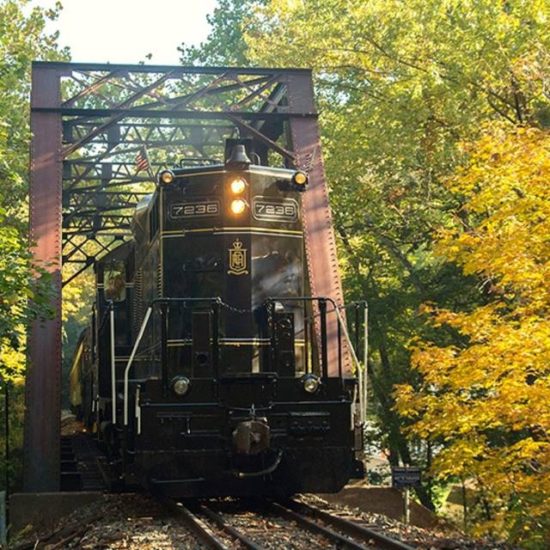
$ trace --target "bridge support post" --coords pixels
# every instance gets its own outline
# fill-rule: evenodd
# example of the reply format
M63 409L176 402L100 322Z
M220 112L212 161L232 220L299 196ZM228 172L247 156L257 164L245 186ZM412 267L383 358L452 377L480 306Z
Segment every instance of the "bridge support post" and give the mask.
M43 67L33 68L31 104L31 129L32 133L30 179L30 239L35 262L50 272L52 293L51 298L52 318L33 322L28 335L28 364L25 395L26 399L24 445L24 491L31 492L58 491L60 487L60 391L61 369L61 217L62 199L61 148L61 121L57 112L48 112L42 109L58 108L60 103L60 74L58 69Z

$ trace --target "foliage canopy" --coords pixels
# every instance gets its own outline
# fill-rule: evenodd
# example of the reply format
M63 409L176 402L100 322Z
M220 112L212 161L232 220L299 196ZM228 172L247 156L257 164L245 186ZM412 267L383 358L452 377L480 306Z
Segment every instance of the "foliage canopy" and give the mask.
M413 353L413 366L422 376L422 382L416 389L409 385L399 386L397 406L402 415L415 418L410 430L418 436L443 445L432 467L438 476L472 480L486 504L484 529L510 532L517 541L543 544L543 532L550 534L550 326L550 295L548 285L550 270L550 250L548 246L550 231L550 134L531 128L506 132L494 127L470 148L471 156L468 165L449 181L449 187L463 197L464 203L454 225L441 231L436 246L437 253L460 265L466 273L476 273L491 296L490 303L467 312L455 312L444 309L428 308L434 326L450 326L463 337L463 345L443 346L425 342L418 344Z

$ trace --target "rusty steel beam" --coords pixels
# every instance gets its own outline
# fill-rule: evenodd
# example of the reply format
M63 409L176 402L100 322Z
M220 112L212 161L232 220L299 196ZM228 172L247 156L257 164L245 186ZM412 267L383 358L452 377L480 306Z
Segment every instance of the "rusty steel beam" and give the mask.
M226 120L230 116L238 117L241 120L261 121L266 120L286 120L296 116L301 117L310 117L315 118L314 113L287 112L235 111L229 110L217 111L195 110L155 110L144 108L111 108L95 109L73 108L51 108L47 107L38 109L36 111L48 113L54 112L67 116L111 117L110 122L106 123L102 131L106 129L109 125L113 124L125 117L143 119L141 118L164 119L185 119ZM63 155L67 156L72 151L68 151Z
M31 129L32 133L30 177L30 239L35 262L45 268L51 275L53 318L45 320L36 320L30 328L28 340L28 366L26 378L26 409L24 439L24 490L36 492L59 491L60 475L60 404L61 362L61 237L62 178L61 169L61 118L54 113L37 112L32 109L55 107L60 105L60 70L55 67L34 68L32 79L31 110Z
M94 93L94 91L98 90L101 86L119 74L119 71L115 71L100 78L95 81L89 86L80 91L74 96L67 100L68 101L63 102L63 106L69 107L70 106L80 99Z
M134 94L112 109L113 113L108 120L96 128L90 131L88 135L73 143L65 147L63 151L64 159L80 147L84 145L119 121L135 112L134 103L148 94L174 76L174 71L168 71L156 80L143 88L136 90L134 88ZM174 103L170 110L175 110L187 105L193 100L201 97L210 91L210 88L222 80L226 73L222 74L202 88ZM141 108L145 107L147 113L145 117L151 116L149 110L152 106L156 106L158 102L142 104ZM164 105L164 101L159 103Z
M54 62L34 62L32 66L39 68L44 66L53 69L57 69L64 74L71 71L92 71L146 73L159 73L172 72L180 76L184 75L193 74L205 75L209 74L214 75L222 73L232 72L237 75L264 75L279 74L283 75L296 74L311 74L310 69L294 68L275 69L273 68L257 67L199 66L142 65L122 64L90 63Z
M124 112L120 114L112 116L109 120L105 122L100 126L91 131L87 136L82 138L76 142L70 144L63 149L63 157L65 158L108 128L120 120L125 116ZM149 91L154 89L167 80L173 75L170 71L144 88L135 93L124 101L118 105L118 109L124 109L129 107L136 101L144 96Z
M228 124L222 125L186 124L162 124L128 123L122 122L118 124L119 140L115 144L131 142L132 144L141 145L146 144L154 147L180 145L192 145L194 139L196 140L203 135L204 131L208 128L210 135L214 130L218 134L217 139L208 141L201 140L200 145L223 146L223 136L234 130L234 126ZM65 139L67 143L75 141L99 124L91 121L77 123L69 121L65 123ZM94 140L94 144L112 144L108 129Z
M304 235L311 295L330 298L339 306L344 306L344 300L337 255L336 241L329 201L328 188L325 176L319 130L317 120L311 115L315 113L313 85L310 72L287 75L288 97L290 111L303 113L311 116L292 116L289 123L292 143L297 167L308 173L310 182L307 191L303 196L303 213ZM338 322L336 315L332 313L327 316L328 356L328 371L330 376L336 376L338 372L338 348L337 344ZM347 375L351 377L351 355L345 342L343 348L343 367ZM316 317L316 332L319 336L318 316Z

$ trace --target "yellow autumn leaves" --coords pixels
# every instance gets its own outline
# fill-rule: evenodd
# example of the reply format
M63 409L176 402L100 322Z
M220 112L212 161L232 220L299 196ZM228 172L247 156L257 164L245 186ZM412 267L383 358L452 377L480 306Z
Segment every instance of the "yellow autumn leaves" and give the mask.
M459 478L474 486L477 502L484 502L481 529L510 536L519 542L528 540L531 547L544 547L550 540L550 497L550 299L549 291L550 259L550 133L532 128L517 128L512 131L492 126L469 150L471 156L467 166L449 181L450 188L463 199L454 226L441 231L436 249L441 256L460 265L465 273L478 277L485 304L468 312L455 312L426 307L425 311L435 326L446 326L457 333L462 346L441 347L429 342L418 342L413 350L412 365L422 376L422 383L416 388L406 384L397 389L397 410L412 421L411 433L433 441L440 449L432 469L441 478Z
M550 146L548 134L533 128L519 128L508 136L503 129L495 129L478 142L470 165L451 182L451 189L464 195L466 202L464 209L473 225L464 231L451 230L443 233L439 249L446 256L462 265L466 274L476 273L485 277L488 282L497 276L499 290L517 295L521 302L522 312L529 306L534 312L540 307L548 306L548 280L550 273L549 255L550 221Z

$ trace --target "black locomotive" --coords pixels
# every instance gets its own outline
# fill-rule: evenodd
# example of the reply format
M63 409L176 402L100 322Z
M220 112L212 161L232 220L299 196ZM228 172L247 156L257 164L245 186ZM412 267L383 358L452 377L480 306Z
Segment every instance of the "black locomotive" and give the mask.
M96 264L97 294L92 323L79 342L71 373L71 398L73 406L107 449L112 471L128 486L137 485L172 496L193 496L290 494L296 492L338 492L351 477L361 476L360 439L354 417L356 379L342 374L342 365L328 365L326 319L332 303L326 298L308 296L302 223L301 194L307 191L307 176L303 172L252 164L246 140L233 140L228 144L225 164L177 168L160 172L156 191L137 206L133 226L133 240L118 247Z

